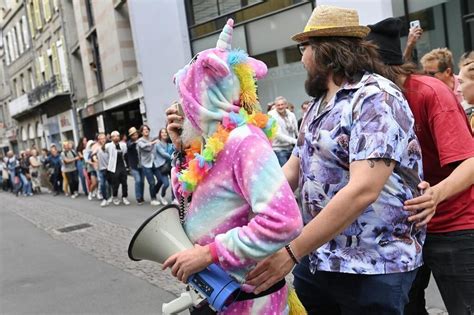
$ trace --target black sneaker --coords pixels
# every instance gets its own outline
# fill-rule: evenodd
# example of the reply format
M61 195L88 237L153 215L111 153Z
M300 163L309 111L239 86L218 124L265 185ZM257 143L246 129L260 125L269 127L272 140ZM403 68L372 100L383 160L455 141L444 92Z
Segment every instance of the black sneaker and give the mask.
M143 199L137 199L137 204L139 205L143 205L144 201Z

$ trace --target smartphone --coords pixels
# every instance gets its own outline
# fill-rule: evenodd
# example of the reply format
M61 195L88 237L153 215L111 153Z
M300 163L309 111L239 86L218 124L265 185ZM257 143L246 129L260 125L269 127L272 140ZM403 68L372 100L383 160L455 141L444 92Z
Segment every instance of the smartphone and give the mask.
M415 21L410 21L410 28L417 28L415 27L421 28L420 20L413 20Z
M174 101L173 104L173 106L177 109L178 113L178 115L184 117L184 112L182 106L178 101Z

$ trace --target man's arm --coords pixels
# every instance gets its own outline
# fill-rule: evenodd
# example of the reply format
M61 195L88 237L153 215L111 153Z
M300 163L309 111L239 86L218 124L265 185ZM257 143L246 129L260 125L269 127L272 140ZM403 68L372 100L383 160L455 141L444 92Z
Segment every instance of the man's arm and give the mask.
M408 36L407 43L405 50L403 54L403 59L408 62L412 61L413 50L415 49L417 41L421 36L423 32L423 29L419 27L414 27L416 28L410 28Z
M438 204L467 189L474 185L474 157L465 160L455 168L455 170L445 179L434 186L430 187L428 183L422 183L421 189L426 189L424 194L422 196L409 200L405 202L405 209L411 211L417 211L421 209L425 209L423 211L416 215L409 218L410 221L421 220L423 221L416 225L424 225L428 223L431 218L435 213L436 208ZM426 212L433 213L429 218L424 219L423 213Z

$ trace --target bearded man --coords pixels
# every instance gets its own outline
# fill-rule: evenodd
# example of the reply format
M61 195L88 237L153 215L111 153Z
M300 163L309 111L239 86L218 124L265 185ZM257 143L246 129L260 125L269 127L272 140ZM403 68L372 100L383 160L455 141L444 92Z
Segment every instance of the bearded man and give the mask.
M302 220L293 194L280 167L269 140L275 134L276 124L274 120L258 111L255 78L261 78L268 72L265 64L250 57L241 50L231 50L233 21L229 20L221 33L216 48L205 50L194 57L192 61L174 76L186 120L180 137L177 132L182 128L181 118L175 109L168 109L168 131L178 150L187 147L187 153L183 163L179 163L172 175L174 189L178 199L191 197L184 224L185 231L195 247L172 256L163 264L164 268L171 267L173 275L183 282L192 274L200 271L212 263L218 264L239 282L243 282L249 270L259 261L282 248L298 235L302 226ZM289 292L283 280L259 295L241 293L235 302L223 314L288 314L287 297ZM192 142L196 137L201 140L197 144Z

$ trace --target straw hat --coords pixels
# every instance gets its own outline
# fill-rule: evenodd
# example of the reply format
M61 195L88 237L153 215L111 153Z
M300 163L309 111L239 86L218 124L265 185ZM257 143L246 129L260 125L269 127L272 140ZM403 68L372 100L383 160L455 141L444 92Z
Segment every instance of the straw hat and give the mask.
M359 25L359 17L356 10L326 5L319 5L314 10L303 32L297 34L292 37L292 40L299 42L303 42L312 37L341 37L343 36L365 38L370 30L368 27Z
M131 127L128 131L128 135L131 136L135 133L138 133L137 129L135 127Z

